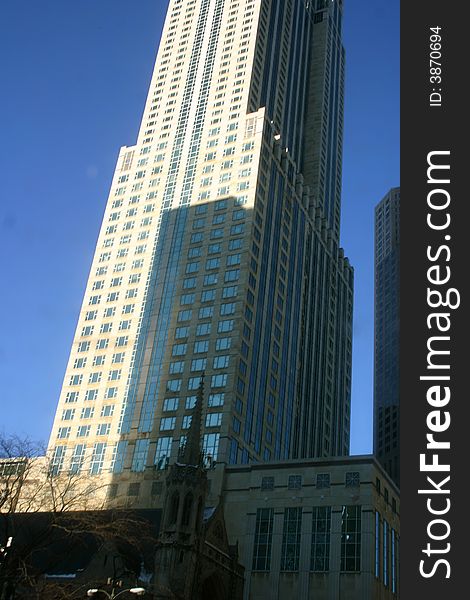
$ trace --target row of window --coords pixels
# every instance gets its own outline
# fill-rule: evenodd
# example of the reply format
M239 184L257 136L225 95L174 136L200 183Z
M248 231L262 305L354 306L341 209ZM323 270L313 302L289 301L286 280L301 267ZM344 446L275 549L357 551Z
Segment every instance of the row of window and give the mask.
M342 572L359 572L361 563L361 506L343 506L341 513L341 545L340 568ZM312 532L310 551L310 570L314 572L327 572L330 568L331 522L331 507L314 507L312 513ZM303 511L302 507L290 507L284 509L281 549L281 571L294 572L299 571L301 551L301 536ZM262 508L257 510L254 541L252 567L253 571L269 571L271 566L273 534L274 528L274 508Z
M345 477L345 487L358 487L360 484L360 472L346 472ZM316 476L316 489L322 489L329 488L331 484L329 473L318 473ZM288 478L288 489L302 489L302 475L290 475ZM262 477L261 484L261 490L273 490L275 485L275 478L271 475L266 477Z
M85 444L77 444L72 450L68 465L69 472L76 473L85 469L90 475L97 475L102 473L105 462L105 456L107 449L107 443L97 442L92 446L89 460L85 461L87 448ZM131 471L140 472L144 471L148 463L149 454L151 443L149 439L136 440L131 463ZM160 437L157 441L153 463L157 469L165 469L168 464L173 442L173 437ZM110 471L116 473L122 472L128 449L128 441L121 441L108 450L112 450L112 456L107 458L110 462ZM203 435L203 452L208 466L217 459L220 433L208 433ZM55 449L51 460L50 471L53 476L63 472L67 465L65 456L70 453L70 448L59 444ZM185 443L186 437L182 435L179 441L180 447Z

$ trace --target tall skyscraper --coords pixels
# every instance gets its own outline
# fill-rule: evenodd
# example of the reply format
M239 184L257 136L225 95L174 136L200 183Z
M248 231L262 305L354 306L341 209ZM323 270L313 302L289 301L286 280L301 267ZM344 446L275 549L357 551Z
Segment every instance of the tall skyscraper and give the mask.
M339 245L344 64L341 36L342 0L170 0L156 63L136 144L120 151L74 339L50 441L55 471L85 469L92 474L110 473L114 479L164 467L168 460L175 460L188 428L196 396L204 376L203 445L207 458L232 464L277 459L346 455L349 450L352 299L353 272Z
M400 188L392 188L376 207L375 212L375 342L374 365L374 452L388 473L399 487L400 481L400 459L399 450L400 444L399 359L399 262L400 244L399 227L400 205Z

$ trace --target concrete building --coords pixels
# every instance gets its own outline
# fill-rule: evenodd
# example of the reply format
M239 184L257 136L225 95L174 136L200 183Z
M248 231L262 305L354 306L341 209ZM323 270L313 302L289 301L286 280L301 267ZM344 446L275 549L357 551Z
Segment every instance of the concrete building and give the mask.
M372 456L295 461L227 467L225 471L224 496L224 510L227 530L231 541L238 540L241 563L245 566L245 598L252 600L293 597L320 600L391 600L399 595L399 490Z
M353 270L338 245L342 141L344 53L341 43L342 1L260 0L171 0L136 145L121 148L94 256L49 444L54 473L82 469L111 483L144 481L146 469L160 468L175 459L187 433L198 387L205 372L206 402L203 412L203 443L207 460L229 464L349 454Z
M399 267L400 243L399 229L400 211L400 188L392 188L375 208L375 334L374 357L374 453L396 484L400 486L400 431L399 364L399 312L400 280Z

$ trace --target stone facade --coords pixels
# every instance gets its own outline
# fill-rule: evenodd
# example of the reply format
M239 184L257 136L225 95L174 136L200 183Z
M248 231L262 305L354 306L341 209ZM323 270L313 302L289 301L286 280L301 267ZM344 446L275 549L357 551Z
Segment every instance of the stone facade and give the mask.
M399 490L372 456L296 461L225 468L224 503L227 529L231 543L239 542L240 561L245 567L244 600L282 599L292 597L321 600L391 600L398 597L399 585L398 561L399 555Z

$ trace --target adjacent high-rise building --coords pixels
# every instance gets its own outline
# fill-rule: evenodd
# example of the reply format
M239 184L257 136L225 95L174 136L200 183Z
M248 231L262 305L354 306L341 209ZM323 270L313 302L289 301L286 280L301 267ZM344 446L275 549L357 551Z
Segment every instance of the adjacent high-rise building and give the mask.
M341 31L342 0L170 0L156 63L136 144L120 151L72 347L50 441L54 470L86 471L92 474L110 474L114 482L165 466L176 457L190 425L192 409L204 378L203 443L206 460L237 464L263 461L345 455L349 452L353 272L339 245L344 65Z
M399 359L399 264L400 242L399 228L400 212L400 188L392 188L375 208L375 341L374 364L374 453L398 486L400 481L400 456L399 452L400 442Z

